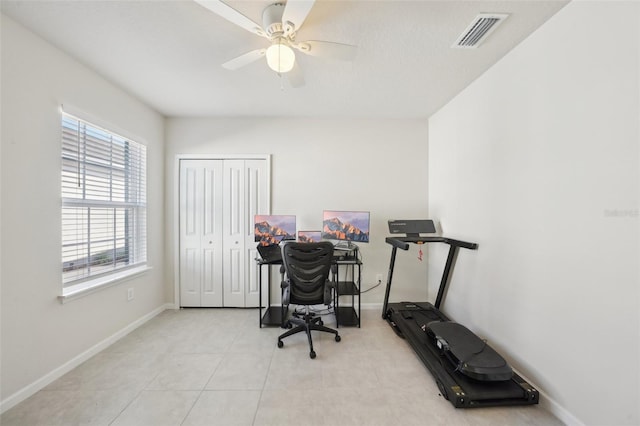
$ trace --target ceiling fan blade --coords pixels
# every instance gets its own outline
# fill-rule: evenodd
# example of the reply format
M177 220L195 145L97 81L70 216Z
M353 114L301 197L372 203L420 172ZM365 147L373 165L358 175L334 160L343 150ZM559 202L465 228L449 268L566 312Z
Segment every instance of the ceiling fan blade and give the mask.
M297 88L301 87L305 85L304 75L296 60L292 69L292 70L285 74L288 78L289 82L293 88Z
M213 12L234 24L235 24L248 31L262 37L268 37L261 26L226 4L219 0L193 0L198 4Z
M222 68L223 67L229 70L236 70L249 64L265 56L266 48L251 51L222 64Z
M283 29L286 36L300 29L316 0L287 0L284 11L283 10L282 21Z
M357 46L339 43L323 41L315 41L311 40L298 43L292 46L305 53L312 56L323 57L342 60L354 60L357 53Z

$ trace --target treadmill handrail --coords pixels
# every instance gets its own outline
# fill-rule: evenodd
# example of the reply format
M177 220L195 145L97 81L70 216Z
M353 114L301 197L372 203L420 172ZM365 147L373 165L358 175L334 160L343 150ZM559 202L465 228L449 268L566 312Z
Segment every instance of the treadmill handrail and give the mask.
M423 243L442 242L454 246L474 250L478 248L478 244L439 236L433 236L429 237L385 237L385 242L406 251L409 249L410 243L419 244Z
M449 245L449 251L443 272L436 300L434 304L435 308L439 309L443 301L457 253L460 247L474 250L478 248L478 244L439 236L423 237L417 237L386 237L385 241L392 246L392 250L389 268L387 278L387 283L383 305L382 318L386 318L387 310L395 263L397 249L408 250L410 243L419 244L437 242L445 243Z

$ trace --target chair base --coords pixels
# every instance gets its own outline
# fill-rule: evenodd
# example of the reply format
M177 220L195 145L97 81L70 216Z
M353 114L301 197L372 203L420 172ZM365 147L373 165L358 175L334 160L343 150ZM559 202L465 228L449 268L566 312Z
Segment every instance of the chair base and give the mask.
M340 342L341 338L338 333L338 331L322 325L322 321L320 317L315 318L310 314L305 314L303 318L293 317L288 320L286 324L295 324L297 326L287 331L278 337L278 347L281 348L285 345L281 340L287 337L304 331L307 335L310 350L309 354L311 359L315 359L316 355L313 346L311 331L315 330L335 334L335 342Z

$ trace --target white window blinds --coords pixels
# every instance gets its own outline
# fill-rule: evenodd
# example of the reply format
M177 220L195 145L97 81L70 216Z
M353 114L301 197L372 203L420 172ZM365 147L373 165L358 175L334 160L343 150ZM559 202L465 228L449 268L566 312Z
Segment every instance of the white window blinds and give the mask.
M146 147L72 116L63 113L62 120L62 274L64 287L122 269L146 263Z

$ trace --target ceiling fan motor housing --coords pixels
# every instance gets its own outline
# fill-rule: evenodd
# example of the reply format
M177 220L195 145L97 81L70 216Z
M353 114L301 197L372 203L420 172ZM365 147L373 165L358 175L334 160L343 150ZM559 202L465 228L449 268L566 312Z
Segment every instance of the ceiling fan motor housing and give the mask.
M275 37L280 37L284 34L284 30L282 22L282 18L285 6L285 3L276 3L271 5L264 9L263 14L263 28L266 32L269 37L273 39Z

